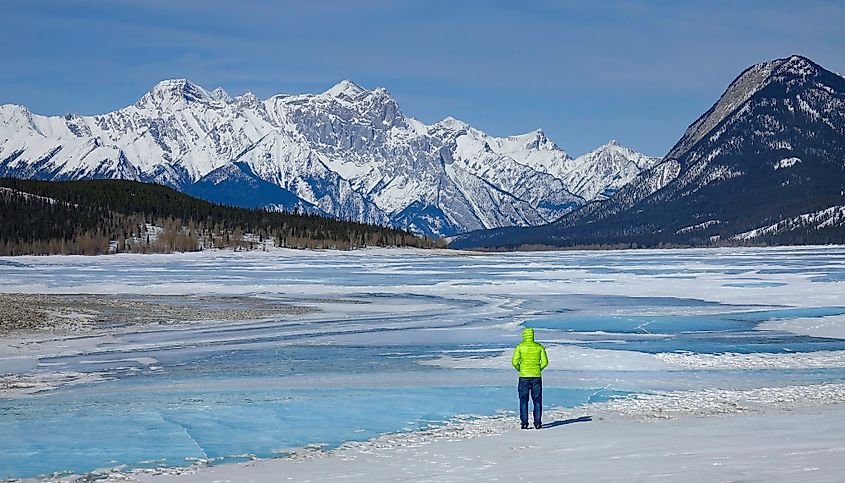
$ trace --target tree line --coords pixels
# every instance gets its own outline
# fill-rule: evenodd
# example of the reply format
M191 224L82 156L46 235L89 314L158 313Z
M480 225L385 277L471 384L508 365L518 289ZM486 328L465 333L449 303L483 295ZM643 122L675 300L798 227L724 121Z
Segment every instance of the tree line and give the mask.
M194 251L212 248L249 249L266 249L274 247L351 249L369 246L388 246L428 248L442 244L400 229L341 220L317 215L266 211L225 206L194 198L164 186L124 180L47 181L0 178L0 255L49 254L78 254L91 255L123 252L146 253L165 253L177 251Z

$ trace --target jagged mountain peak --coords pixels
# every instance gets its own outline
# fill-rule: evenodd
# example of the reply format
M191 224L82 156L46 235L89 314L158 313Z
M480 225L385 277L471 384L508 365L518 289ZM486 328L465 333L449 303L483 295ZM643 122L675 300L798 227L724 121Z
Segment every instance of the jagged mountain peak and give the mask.
M819 66L811 60L801 55L792 56L763 62L750 66L734 79L716 103L687 129L684 135L668 154L666 159L676 159L698 142L709 132L726 118L739 109L756 94L773 83L788 84L802 83L816 79L820 76L829 72Z
M27 107L14 104L0 104L0 122L2 125L0 129L5 128L16 128L31 123L32 114ZM20 124L23 120L24 124Z
M339 82L322 94L333 97L345 97L353 101L363 94L370 92L358 84L348 79L344 79Z
M321 93L278 95L260 101L251 91L233 98L222 87L210 91L183 78L160 81L132 107L96 116L38 116L16 106L0 107L0 175L54 179L103 178L128 178L161 183L217 201L251 206L296 207L311 206L325 214L361 221L407 227L436 237L486 227L541 224L555 219L585 202L556 172L569 170L572 159L539 129L515 136L495 137L450 116L431 126L404 115L386 88L367 89L347 79ZM610 176L596 182L601 190Z
M625 146L616 139L611 139L611 140L587 153L582 156L596 155L600 153L615 154L621 154L625 155L650 157L638 152L630 147Z
M138 103L142 105L152 104L158 106L167 107L184 105L188 103L197 102L207 104L211 104L220 101L217 97L200 86L184 78L178 78L176 79L169 79L158 82Z
M163 92L173 90L173 89L180 90L187 88L198 88L198 86L186 78L173 78L171 79L164 79L156 83L151 90L153 92Z
M225 102L231 102L233 99L227 91L221 87L218 87L209 93L216 99Z
M306 98L321 100L329 100L333 102L338 102L347 106L362 106L365 108L371 108L392 103L398 111L398 104L386 88L382 87L378 87L373 89L367 89L356 83L350 80L342 80L327 90L320 94L301 94L293 97L301 99Z
M467 123L451 116L447 116L447 117L439 121L430 127L434 128L438 128L450 131L466 131L472 127Z
M503 230L459 239L461 246L493 246L546 243L561 245L623 243L651 246L663 243L703 245L727 243L842 243L845 223L842 217L842 188L845 184L845 78L831 72L799 54L752 65L731 82L716 103L690 126L664 160L644 171L605 200L587 204L547 226L521 230Z
M251 91L246 91L245 93L231 100L236 101L242 104L251 104L253 105L262 101Z
M809 59L800 55L792 55L791 57L776 60L775 62L779 62L778 71L781 72L788 72L799 75L805 75L819 72L819 66Z
M728 87L716 103L689 127L676 145L669 152L666 159L675 159L694 145L723 120L737 109L763 87L769 80L772 73L788 59L778 59L756 64L746 69L730 83Z
M536 129L532 131L521 135L511 136L504 138L508 141L512 141L511 146L512 149L525 150L561 150L552 140L550 140L542 129Z
M586 153L582 154L579 158L583 158L589 156L594 156L601 153L614 153L622 151L634 151L622 145L619 141L613 139L598 146L591 150Z
M659 159L638 152L622 145L617 140L613 139L608 142L572 160L573 167L567 172L563 174L564 178L577 194L587 199L602 199L610 196L637 176L641 172L655 165Z

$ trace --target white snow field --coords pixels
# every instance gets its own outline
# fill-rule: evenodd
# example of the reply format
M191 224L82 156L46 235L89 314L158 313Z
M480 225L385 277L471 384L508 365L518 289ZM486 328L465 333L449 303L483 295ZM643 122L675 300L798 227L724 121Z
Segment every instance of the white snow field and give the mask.
M191 254L0 258L0 293L39 294L53 312L57 300L72 308L55 316L82 323L0 336L0 479L148 481L395 481L546 480L566 477L575 481L839 481L843 469L845 394L845 247L824 247L483 254L405 250L228 252L212 251ZM515 374L508 361L522 326L534 327L552 362L544 374L544 422L553 427L539 431L517 430ZM261 312L272 305L298 309L275 313Z
M509 429L468 439L442 439L431 443L402 446L387 445L376 448L349 448L325 458L298 458L266 460L243 465L222 465L205 468L195 472L172 475L135 475L139 481L160 483L215 482L267 483L281 481L427 481L450 482L495 481L573 481L577 482L660 481L685 482L742 481L838 482L845 468L845 446L841 435L845 428L845 410L839 406L832 410L809 410L715 417L686 417L660 422L644 422L610 416L600 420L595 416L540 432Z

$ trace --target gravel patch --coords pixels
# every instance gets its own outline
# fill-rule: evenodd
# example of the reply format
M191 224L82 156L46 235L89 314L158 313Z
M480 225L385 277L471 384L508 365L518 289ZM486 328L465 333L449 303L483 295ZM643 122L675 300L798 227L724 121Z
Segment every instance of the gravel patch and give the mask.
M300 315L315 312L317 308L257 297L238 296L226 297L192 296L184 297L140 296L60 295L0 293L0 335L47 331L60 333L73 332L82 332L123 327L135 324L174 324L204 320L245 320Z

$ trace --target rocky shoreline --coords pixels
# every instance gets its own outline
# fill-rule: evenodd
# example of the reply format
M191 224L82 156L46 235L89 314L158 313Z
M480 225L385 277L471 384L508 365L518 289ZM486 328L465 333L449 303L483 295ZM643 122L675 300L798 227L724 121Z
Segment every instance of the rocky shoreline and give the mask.
M287 302L256 297L236 296L219 297L199 296L132 296L128 298L116 296L79 294L69 295L58 295L5 293L0 295L0 335L15 335L36 332L75 333L117 328L135 324L175 324L203 320L243 320L307 314L318 310L312 307L292 304Z
M101 295L81 294L59 295L15 293L0 293L0 351L5 357L5 363L0 365L0 397L17 397L39 393L63 386L95 382L110 378L107 374L70 371L34 371L32 347L47 344L66 344L69 340L92 339L114 336L143 327L158 326L176 326L200 323L295 317L319 311L316 307L296 301L272 299L255 296L181 296ZM142 364L152 364L153 362L138 360Z

